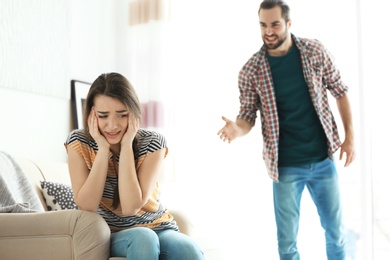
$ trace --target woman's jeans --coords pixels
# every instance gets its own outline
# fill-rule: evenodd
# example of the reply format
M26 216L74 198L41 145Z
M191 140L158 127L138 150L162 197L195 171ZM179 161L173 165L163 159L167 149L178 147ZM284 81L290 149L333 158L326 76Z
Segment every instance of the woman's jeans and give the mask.
M299 167L279 167L279 182L273 183L274 202L274 206L277 229L278 246L279 254L281 260L298 260L300 259L297 247L297 237L299 224L301 196L305 186L307 187L312 199L316 206L320 219L321 225L325 231L326 246L327 256L329 260L345 260L345 254L344 249L345 243L342 219L342 211L339 188L338 176L334 162L328 158L323 161Z
M111 237L111 257L124 257L128 260L196 260L205 259L201 250L188 236L179 232L170 229L158 231L154 231L151 229L143 227L137 227L112 233Z

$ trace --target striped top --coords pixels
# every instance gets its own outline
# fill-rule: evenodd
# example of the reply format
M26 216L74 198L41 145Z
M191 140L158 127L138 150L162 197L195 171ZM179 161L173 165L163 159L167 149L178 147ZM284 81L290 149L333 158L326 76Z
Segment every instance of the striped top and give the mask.
M113 209L112 205L115 189L117 186L118 178L114 166L113 155L110 151L110 158L108 164L108 171L102 199L99 205L98 212L105 220L109 226L112 232L118 231L135 227L147 227L155 230L170 229L179 230L173 217L160 202L159 197L160 193L157 182L155 188L148 202L133 216L122 216L120 203L117 209ZM167 148L164 136L156 132L144 129L139 129L137 142L138 150L135 155L136 165L136 170L138 170L147 156L156 151L163 148ZM94 161L98 150L97 143L81 130L74 130L69 135L65 143L66 149L69 145L82 156L89 170L91 170ZM119 163L119 155L114 159ZM168 148L166 154L168 153Z
M266 49L264 45L262 48L251 57L244 65L239 73L240 109L237 118L245 120L254 126L257 115L257 111L260 111L260 115L263 139L263 158L266 164L269 176L275 181L278 182L278 158L279 126L277 108L271 71L266 54ZM325 133L327 138L328 148L328 154L331 159L333 154L341 145L336 123L331 111L327 95L327 89L336 98L340 98L348 91L348 87L342 82L339 70L335 66L333 58L323 45L317 40L298 38L292 34L292 38L300 52L301 61L304 77L309 89L310 97Z

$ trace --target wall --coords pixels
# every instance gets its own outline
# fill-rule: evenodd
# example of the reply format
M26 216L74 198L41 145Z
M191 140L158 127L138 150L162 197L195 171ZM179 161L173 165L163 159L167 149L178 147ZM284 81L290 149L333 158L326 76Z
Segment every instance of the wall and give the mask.
M70 92L70 80L75 79L91 81L103 72L115 70L117 55L115 47L116 43L116 32L111 28L115 21L115 6L113 1L103 0L68 1L64 0L53 1L49 0L39 1L7 0L1 0L0 17L0 108L2 117L0 131L0 149L16 156L29 157L35 159L48 159L60 161L66 160L66 154L63 144L67 135L72 128L71 121Z

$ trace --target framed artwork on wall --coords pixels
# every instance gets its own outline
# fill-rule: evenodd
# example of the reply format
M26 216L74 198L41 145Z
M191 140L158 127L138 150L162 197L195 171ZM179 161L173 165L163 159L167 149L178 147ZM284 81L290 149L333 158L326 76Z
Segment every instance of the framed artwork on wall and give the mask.
M91 83L86 82L78 80L71 80L71 98L72 106L73 128L76 129L81 129L84 127L83 122L83 118L84 112L85 102Z

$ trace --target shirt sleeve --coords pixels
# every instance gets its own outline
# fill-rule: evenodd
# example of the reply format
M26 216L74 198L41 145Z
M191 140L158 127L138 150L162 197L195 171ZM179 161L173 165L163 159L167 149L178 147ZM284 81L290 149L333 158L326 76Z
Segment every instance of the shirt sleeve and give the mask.
M342 97L346 93L348 92L348 88L345 83L341 80L341 74L340 72L336 66L335 60L332 54L324 47L323 48L323 69L324 67L323 76L323 81L327 89L329 90L333 97L338 98Z
M166 138L161 134L157 132L143 129L142 128L139 132L140 134L138 148L138 157L142 157L146 155L148 154L146 153L152 153L156 151L161 149L166 148L165 156L167 155L168 151Z
M254 79L252 75L254 68L254 66L249 62L240 70L238 80L238 85L240 94L239 96L240 106L239 113L237 117L238 119L242 119L254 126L256 121L258 108L260 107L260 101L259 96L256 90L256 85Z
M73 148L76 152L82 156L87 165L88 169L92 169L93 159L98 148L97 149L97 144L93 141L89 140L89 139L82 131L84 130L74 130L69 134L65 143L64 144L67 151L69 146Z

